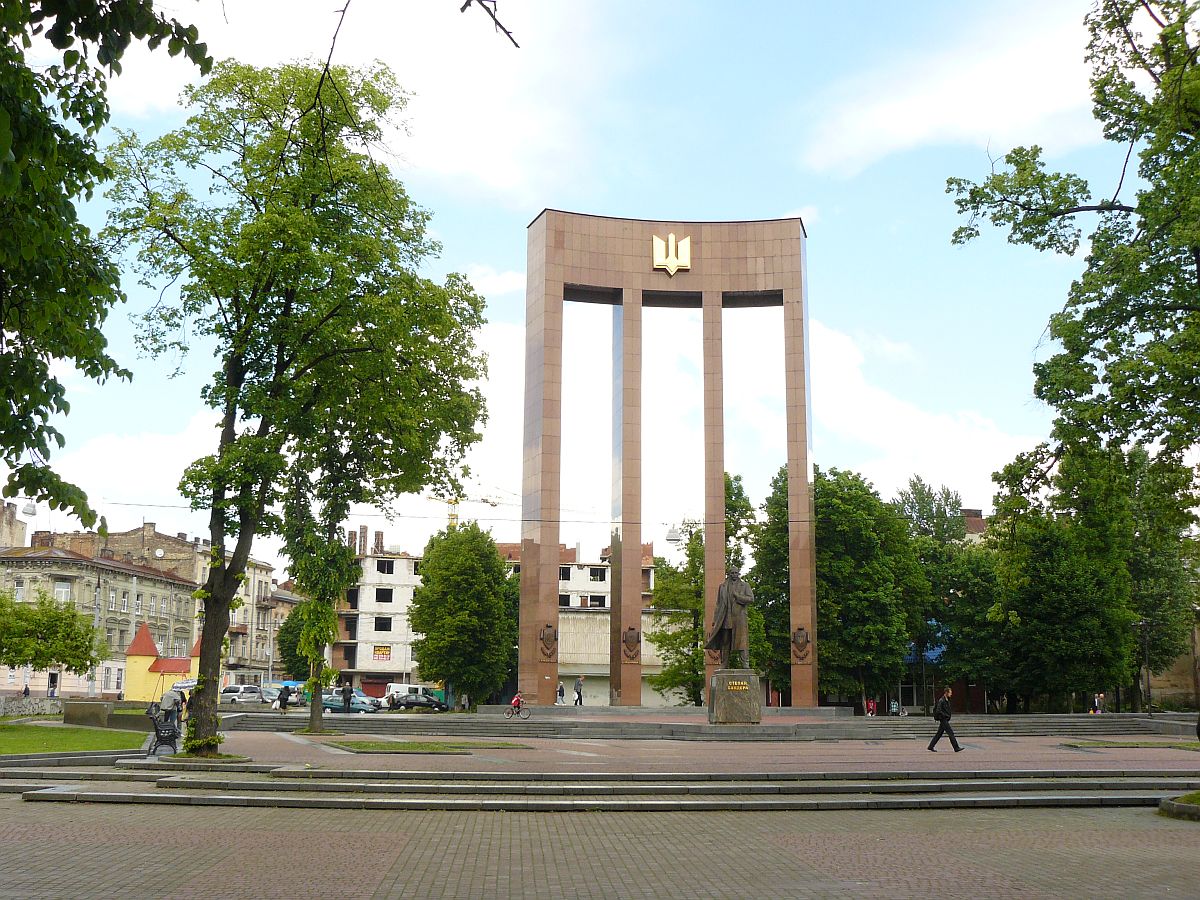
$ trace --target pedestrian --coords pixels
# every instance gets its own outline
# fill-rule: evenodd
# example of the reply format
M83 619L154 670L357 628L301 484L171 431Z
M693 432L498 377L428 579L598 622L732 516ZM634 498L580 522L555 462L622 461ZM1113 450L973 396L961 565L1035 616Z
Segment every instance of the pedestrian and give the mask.
M27 682L24 686L22 693L23 698L29 698L30 694L30 688Z
M557 696L556 705L565 705L565 688L563 682L559 681L557 689Z
M167 724L176 725L179 718L180 707L182 703L182 697L180 693L172 687L167 689L163 694L160 701L159 708Z
M583 706L583 686L584 676L578 675L574 685L574 706Z
M343 708L343 712L347 714L351 712L351 700L353 696L353 690L349 682L346 682L342 684L341 692Z
M1105 695L1102 691L1098 696L1097 709L1097 714L1104 714L1105 712L1106 700Z
M946 686L943 696L936 702L933 714L934 718L939 722L939 728L927 749L932 752L936 752L935 746L944 733L948 736L954 751L959 753L962 749L958 743L950 722L952 714L951 705L952 689Z
M281 714L286 714L287 707L291 694L291 687L288 685L283 685L280 689L278 697L279 707Z

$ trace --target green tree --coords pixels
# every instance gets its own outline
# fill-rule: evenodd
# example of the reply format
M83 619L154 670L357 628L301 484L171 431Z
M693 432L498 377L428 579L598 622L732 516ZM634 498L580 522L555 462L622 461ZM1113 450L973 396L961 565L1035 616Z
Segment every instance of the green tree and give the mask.
M946 559L932 578L935 612L934 619L939 628L937 639L944 648L937 665L947 680L962 678L982 686L986 706L990 695L996 695L1011 688L1014 654L1019 652L1010 627L1019 624L1015 615L1002 610L996 570L998 553L991 547L962 543L946 546Z
M924 602L911 604L908 611L908 634L916 657L922 661L922 672L926 653L940 642L939 603L952 588L948 582L955 545L966 537L960 494L943 485L936 490L915 474L898 494L892 504L907 523L916 556L930 585L930 591L924 595ZM933 699L926 693L924 677L922 678L921 706L927 713Z
M59 603L40 590L34 603L16 602L10 593L0 593L0 664L15 668L27 666L35 670L62 668L80 675L91 670L107 657L107 649L90 620L69 603Z
M755 563L747 579L755 593L756 606L763 619L764 645L755 665L782 694L790 692L791 658L791 617L789 587L789 530L787 468L783 465L771 480L769 493L762 506L762 519L752 530L750 540Z
M652 605L659 612L646 638L654 643L663 664L661 674L648 678L652 688L663 693L672 690L680 690L684 705L701 703L705 679L704 638L704 541L703 522L685 519L680 529L685 551L685 561L682 567L674 567L661 557L655 559L655 587ZM725 569L744 567L744 545L753 532L754 509L745 491L741 475L724 474L725 492ZM766 653L761 610L755 606L749 610L748 623L752 666Z
M910 531L914 536L923 535L943 544L964 539L966 535L965 523L962 512L960 495L944 485L936 491L919 476L915 475L910 478L907 488L898 493L894 503L900 513L909 523Z
M827 473L817 469L814 482L818 627L820 642L820 686L823 692L857 696L865 703L866 694L884 690L894 683L902 670L911 608L923 604L930 590L911 543L906 523L893 506L886 504L859 474L832 469Z
M215 451L190 465L179 487L197 509L208 510L212 557L202 595L205 609L196 715L198 742L212 742L217 730L215 686L230 609L256 535L283 534L298 555L341 565L329 541L346 486L384 483L388 492L418 490L427 485L450 485L483 416L482 397L473 384L485 373L472 336L482 321L482 301L461 276L450 275L442 285L420 276L417 270L439 247L426 236L428 214L413 205L399 181L372 160L392 117L406 101L386 66L356 69L291 64L263 70L224 61L204 84L186 89L183 102L193 110L185 126L146 145L123 133L108 158L115 174L107 237L136 251L136 265L146 283L177 283L180 287L142 317L141 346L151 354L186 353L191 334L211 345L218 365L202 397L221 416ZM314 571L305 590L328 589L324 609L311 608L312 641L332 633L327 575ZM374 439L369 452L340 463L358 430ZM305 452L322 441L336 452L326 458ZM392 470L384 478L371 459L374 453ZM306 514L301 496L316 504Z
M1200 244L1195 199L1200 193L1200 145L1195 138L1200 115L1200 63L1197 58L1196 4L1190 0L1102 0L1086 17L1094 112L1113 151L1113 170L1107 186L1095 189L1079 175L1046 171L1039 146L1019 147L1006 154L1003 167L976 185L963 178L949 178L947 189L969 221L953 233L956 244L978 236L982 219L1008 230L1010 242L1072 255L1079 249L1085 228L1090 228L1084 271L1071 287L1064 309L1050 319L1050 335L1061 347L1051 358L1035 366L1037 395L1057 408L1055 438L1065 442L1094 433L1129 445L1135 438L1173 452L1200 444L1200 410L1195 401L1195 373L1200 366ZM1135 160L1137 179L1128 169Z
M491 536L472 521L460 526L452 526L432 537L424 549L421 565L422 584L414 593L409 615L412 629L421 635L413 641L413 653L422 679L445 683L448 701L452 693L467 694L473 703L496 692L504 683L516 637L506 607L508 572Z
M195 30L156 12L150 0L32 0L0 4L0 410L0 469L7 469L3 496L27 495L76 514L87 527L97 521L84 492L55 474L48 462L53 447L63 447L65 438L50 420L70 411L64 385L50 364L65 359L86 377L102 382L111 377L131 377L109 354L101 329L112 306L122 299L116 266L77 216L76 201L89 197L109 173L97 158L95 137L108 121L107 76L120 72L120 58L134 39L145 40L152 49L166 39L171 56L183 52L206 73L212 63ZM26 56L38 35L56 50L57 60L49 66L32 64Z
M650 686L662 694L676 689L682 697L681 705L701 705L705 678L704 639L704 548L702 523L686 520L680 529L684 544L685 560L682 566L673 566L663 557L655 557L654 590L652 605L656 613L653 627L647 632L647 639L654 644L663 665L660 673L649 677Z
M290 613L278 629L277 636L281 665L288 678L294 680L307 678L310 670L309 661L300 653L299 646L302 625L301 620L303 614L298 613L298 605Z

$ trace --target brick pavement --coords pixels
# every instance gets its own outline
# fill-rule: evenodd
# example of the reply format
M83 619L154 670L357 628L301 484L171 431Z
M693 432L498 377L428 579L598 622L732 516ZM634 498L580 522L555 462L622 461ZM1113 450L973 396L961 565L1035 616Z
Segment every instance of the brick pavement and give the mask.
M889 769L935 771L989 769L1175 769L1200 772L1200 753L1167 749L1067 748L1060 737L978 738L961 735L965 752L956 754L946 749L935 754L925 750L926 740L807 742L716 742L635 740L617 741L525 738L516 730L508 740L528 746L521 750L482 749L470 755L358 755L323 746L322 741L289 734L258 732L230 732L222 751L247 755L259 762L344 768L455 771L522 771L673 772L677 771L752 772L856 771ZM413 736L420 741L471 741L470 737ZM379 736L346 734L337 739L379 740ZM1139 738L1167 743L1179 738Z
M926 897L949 893L978 898L1103 897L1196 897L1200 889L1200 826L1139 810L981 810L916 812L549 814L436 812L405 813L301 810L80 806L23 803L15 796L0 796L0 897L7 898L365 898L382 897L687 898Z

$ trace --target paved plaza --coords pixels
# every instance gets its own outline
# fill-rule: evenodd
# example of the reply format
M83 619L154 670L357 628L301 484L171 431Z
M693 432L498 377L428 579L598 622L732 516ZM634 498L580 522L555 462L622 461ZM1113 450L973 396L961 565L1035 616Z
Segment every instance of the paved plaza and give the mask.
M1161 817L1152 809L984 809L899 811L570 813L344 810L29 803L14 794L0 794L0 898L136 898L605 897L723 898L848 897L1200 897L1200 824ZM222 749L285 765L396 770L571 772L806 772L1017 769L1200 770L1200 754L1170 749L1080 749L1064 747L1062 738L963 739L969 752L929 754L917 740L753 743L515 739L529 749L482 750L470 756L354 755L293 734L232 732Z
M0 795L0 896L7 898L363 898L380 897L695 898L876 897L1195 897L1200 895L1200 825L1164 818L1149 810L985 810L892 812L555 814L434 812L415 813L35 804Z

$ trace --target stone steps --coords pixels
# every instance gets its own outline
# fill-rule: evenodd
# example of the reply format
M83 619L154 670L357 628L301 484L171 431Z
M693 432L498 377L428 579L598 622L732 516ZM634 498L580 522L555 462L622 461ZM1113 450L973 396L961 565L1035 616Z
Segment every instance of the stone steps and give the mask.
M680 772L672 773L510 773L313 769L243 765L236 771L225 765L197 762L189 764L126 761L118 767L69 770L62 768L0 770L0 790L17 791L29 802L103 803L410 810L601 811L749 811L1019 807L1048 806L1157 806L1162 799L1200 788L1200 771L1148 770L998 770L915 772L885 771L749 774Z

